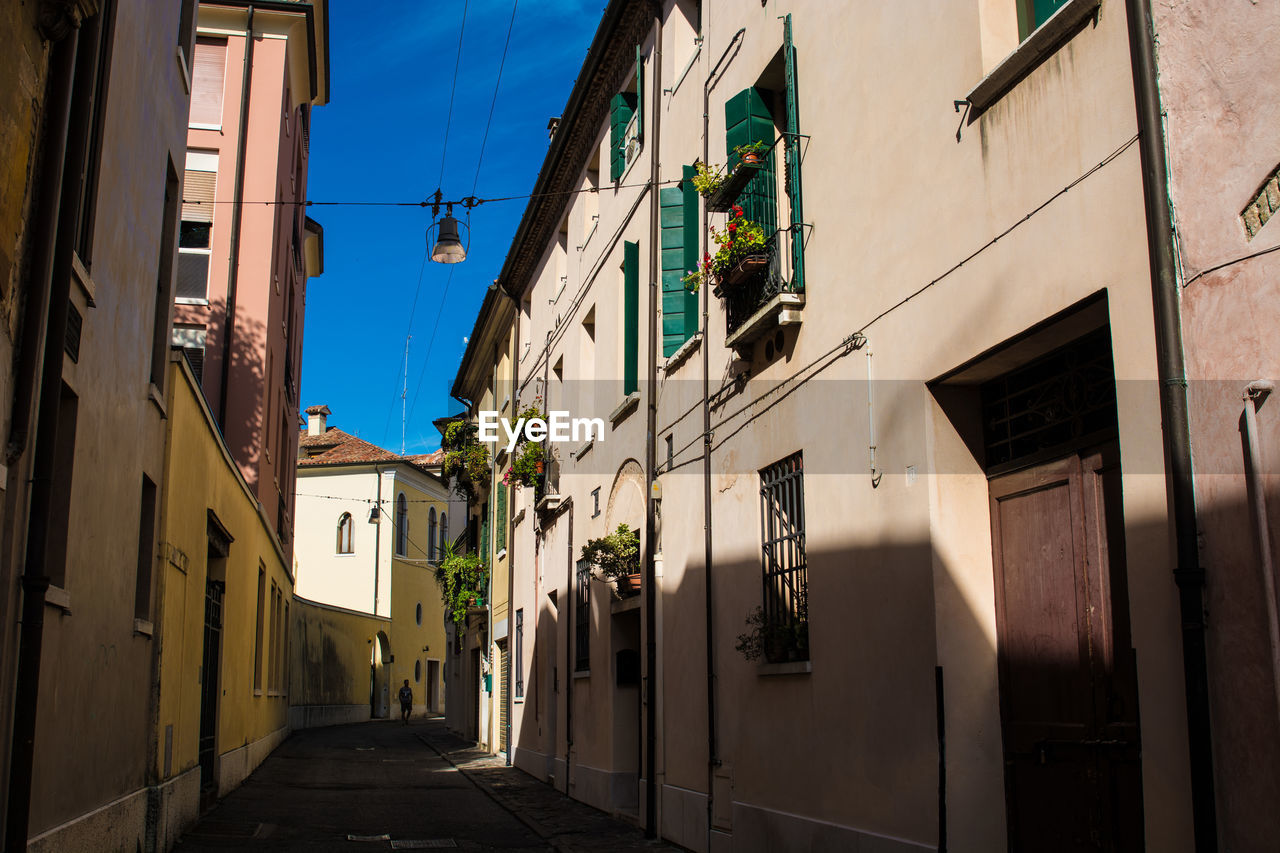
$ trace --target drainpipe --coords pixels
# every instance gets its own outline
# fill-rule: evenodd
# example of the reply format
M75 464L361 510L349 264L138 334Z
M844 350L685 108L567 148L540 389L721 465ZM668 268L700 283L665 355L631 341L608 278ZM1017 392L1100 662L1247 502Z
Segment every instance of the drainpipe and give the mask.
M42 350L38 368L34 359L20 366L19 382L29 375L28 396L38 386L36 437L27 514L26 551L21 583L23 588L5 830L5 850L26 850L29 825L30 783L33 768L46 594L49 585L47 551L56 467L56 437L60 412L64 335L68 315L73 246L79 214L79 178L87 154L91 98L74 99L75 82L94 79L101 14L90 20L84 33L76 21L68 36L54 44L49 83L49 129L39 192L40 228L29 245L37 248L29 283L41 305L27 308L42 317L28 317L25 332L41 319L45 321L43 340L37 335L24 335L22 356ZM15 415L15 424L23 429L30 416L30 410Z
M380 543L380 534L383 518L383 512L381 504L381 477L380 468L375 462L376 496L377 524L375 528L374 575L373 601L374 605L373 612L376 619L378 612L379 599Z
M251 73L255 46L253 28L255 9L253 5L249 5L247 11L245 56L242 69L241 106L236 149L236 172L230 238L229 271L224 321L224 342L223 346L219 398L219 426L225 430L227 422L229 380L235 327L237 293L246 163L246 148L250 107Z
M516 652L513 633L515 628L514 609L514 564L515 547L513 515L510 511L510 495L508 505L507 559L508 563L508 638L509 660L514 657ZM518 416L520 316L520 305L517 299L507 294L515 308L514 333L514 347L512 353L512 389L513 413ZM514 747L511 736L513 709L513 699L511 686L515 683L508 666L508 672L504 673L504 700L506 707L506 731L507 747L505 765L511 766Z
M656 476L657 392L657 312L660 295L658 282L661 271L660 222L660 161L662 70L662 9L660 3L655 9L655 32L652 64L654 69L651 102L650 137L647 141L651 154L650 198L651 203L648 332L647 418L645 451L646 491L646 536L644 573L642 581L646 645L645 735L646 799L645 833L648 838L657 838L656 771L656 682L657 654L656 619L656 502L653 495Z
M568 549L567 572L568 583L567 588L570 619L565 620L566 628L566 727L565 786L565 793L569 795L572 775L572 765L571 761L573 742L573 690L576 661L576 633L572 629L576 629L576 593L574 568L575 564L573 548L573 510L572 497L565 500L568 505L568 522L567 533Z
M701 289L703 342L702 346L703 474L704 518L704 578L707 714L707 848L710 849L713 821L715 769L721 764L718 754L716 724L716 680L714 650L713 598L712 574L714 561L713 546L711 457L713 436L711 422L709 304L709 288L705 284ZM713 67L704 83L702 139L703 143L702 162L709 163L709 116L711 88L723 64L745 34L745 26L736 32ZM702 209L702 231L705 240L709 225L709 213L704 202Z
M1246 480L1250 510L1254 523L1266 602L1274 686L1277 700L1276 711L1280 714L1280 604L1277 599L1274 561L1270 543L1268 518L1264 488L1264 474L1258 433L1257 410L1275 388L1275 383L1266 381L1255 381L1246 387L1243 397L1244 404L1242 429L1246 453Z
M1203 594L1206 570L1200 565L1183 342L1180 321L1180 300L1168 184L1168 175L1158 83L1150 0L1126 0L1147 225L1160 389L1160 402L1177 560L1173 572L1180 600L1194 840L1197 853L1217 851L1217 837Z

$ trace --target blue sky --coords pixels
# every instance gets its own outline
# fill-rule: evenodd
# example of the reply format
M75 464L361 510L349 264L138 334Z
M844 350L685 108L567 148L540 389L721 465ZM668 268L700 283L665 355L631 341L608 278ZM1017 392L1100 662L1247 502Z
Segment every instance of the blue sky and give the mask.
M474 194L483 198L530 193L547 150L547 119L561 114L603 11L603 0L524 0L519 4L478 181L477 164L513 5L511 0L455 0L419 3L330 0L330 104L313 112L308 196L314 201L419 201L440 188L447 200ZM315 206L308 213L325 228L325 273L307 283L301 405L328 404L331 424L398 453L400 447L405 335L410 333L405 452L430 452L440 444L431 420L452 411L448 392L486 287L497 277L526 202L522 200L482 205L471 212L472 237L467 261L449 266L426 262L415 308L414 301L431 217L429 208ZM466 19L442 180L442 151L464 7Z

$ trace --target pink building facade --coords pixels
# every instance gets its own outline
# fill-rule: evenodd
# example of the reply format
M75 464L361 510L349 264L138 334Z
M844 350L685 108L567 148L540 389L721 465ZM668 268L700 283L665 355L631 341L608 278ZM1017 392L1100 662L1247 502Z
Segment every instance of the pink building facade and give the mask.
M290 554L292 541L293 495L306 280L322 271L322 227L305 215L311 108L328 102L327 2L252 3L235 0L199 3L176 291L173 343L184 348L234 456Z

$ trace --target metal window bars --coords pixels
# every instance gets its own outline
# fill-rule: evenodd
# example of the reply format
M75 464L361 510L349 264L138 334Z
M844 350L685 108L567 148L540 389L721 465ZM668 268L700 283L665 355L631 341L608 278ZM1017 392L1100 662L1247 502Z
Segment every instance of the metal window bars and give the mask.
M574 626L575 630L575 672L589 671L590 665L589 629L590 625L590 599L589 590L591 565L583 560L578 560L577 565Z
M766 659L771 662L803 661L809 659L807 597L807 572L803 494L803 453L797 452L761 470L763 603L764 627L763 645Z

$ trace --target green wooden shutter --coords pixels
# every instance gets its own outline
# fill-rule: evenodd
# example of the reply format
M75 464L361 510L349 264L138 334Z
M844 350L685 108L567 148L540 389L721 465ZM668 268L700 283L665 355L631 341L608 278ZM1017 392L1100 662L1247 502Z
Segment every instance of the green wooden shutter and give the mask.
M481 518L480 541L479 555L482 562L487 565L490 561L489 542L490 519L489 518L489 507L488 502L484 502L481 508Z
M638 390L639 312L638 308L639 296L639 246L637 242L626 241L624 245L624 311L623 324L624 346L624 394L628 395Z
M772 145L776 137L772 116L760 91L751 86L731 98L725 103L727 163L730 169L735 168L741 159L734 151L735 147L759 141ZM740 193L737 203L743 207L745 218L763 225L766 236L773 235L777 226L776 175L774 151L771 147L763 156L765 165Z
M636 137L642 144L643 140L643 119L645 99L644 94L644 65L640 45L637 45L635 50L636 54L635 68L637 93L636 112Z
M784 143L786 174L785 186L789 201L791 231L790 235L792 268L792 291L804 292L804 234L802 228L803 216L798 109L798 100L796 88L796 62L795 51L792 41L791 16L788 12L784 24L784 42L787 134Z
M682 172L683 211L684 233L683 237L684 267L686 271L697 269L700 260L699 247L700 228L699 217L699 195L693 184L693 178L696 173L695 166L685 165ZM697 294L685 287L684 294L685 331L689 338L700 329L699 299Z
M621 178L625 167L625 130L635 110L636 97L634 93L623 92L614 96L611 102L611 127L610 131L611 149L611 163L610 170L611 180L616 181Z
M497 507L495 523L496 527L495 533L496 543L496 548L500 551L506 547L507 541L507 487L499 484L497 494Z
M670 187L660 189L660 204L662 259L662 310L663 356L667 357L673 354L689 336L685 314L684 295L687 291L682 278L688 273L684 248L684 194L680 188Z
M1024 39L1044 23L1061 7L1066 4L1067 0L1019 0L1017 8L1020 38Z

